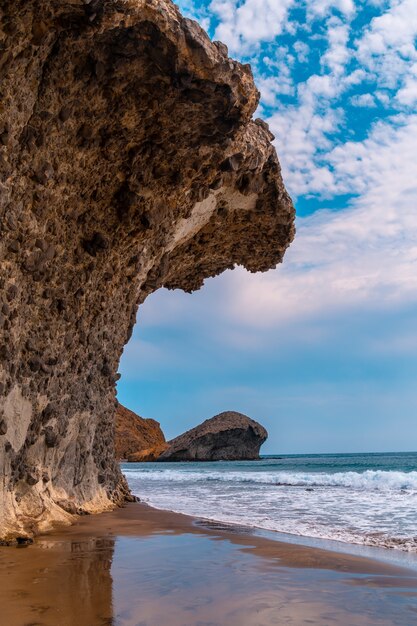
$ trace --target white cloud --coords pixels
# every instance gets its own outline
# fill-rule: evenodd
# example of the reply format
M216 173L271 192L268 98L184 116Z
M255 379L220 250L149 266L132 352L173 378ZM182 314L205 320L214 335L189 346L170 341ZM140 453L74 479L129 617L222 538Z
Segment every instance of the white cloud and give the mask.
M400 103L409 106L414 105L417 101L417 62L410 69L409 75L405 79L404 85L397 93L397 98Z
M300 40L301 41L296 41L293 46L293 48L297 54L297 58L300 63L305 63L308 61L308 57L310 52L310 49L308 45L304 42Z
M334 17L327 21L327 28L328 48L324 55L321 58L321 62L322 66L329 69L335 76L343 74L345 70L345 66L349 60L351 54L348 48L349 30L349 25L338 18Z
M267 55L262 58L262 62L268 70L268 76L263 72L258 72L256 83L259 90L260 90L263 104L269 106L278 105L279 101L279 96L283 94L287 95L291 95L295 93L295 87L292 75L292 67L295 60L286 47L279 47L274 50L275 54L274 59ZM254 68L256 72L256 66Z
M366 78L366 73L362 68L358 68L353 71L344 78L344 83L345 81L346 86L350 86L357 85L363 82Z
M360 107L364 107L373 108L377 106L377 104L373 95L369 93L357 95L350 97L350 101L353 106Z
M335 190L333 174L324 157L334 147L335 139L344 122L344 113L337 103L345 90L360 82L366 77L366 73L359 69L347 75L347 69L352 53L348 47L350 24L335 15L326 20L325 25L327 48L320 58L321 73L313 73L302 82L295 84L293 74L294 58L290 55L283 55L280 48L279 60L275 63L268 58L268 70L275 69L274 74L267 77L257 76L263 98L262 103L271 106L275 103L277 111L271 115L268 121L277 139L277 147L282 161L284 176L291 193L296 195L311 194L320 194L324 197L329 197ZM296 96L296 104L283 105L278 97L283 94ZM320 13L321 8L339 7L339 3L326 2L313 7ZM293 46L294 52L301 51L302 56L309 51L308 46ZM349 14L350 2L344 7Z
M311 90L311 81L307 87L300 106L291 106L272 115L268 120L272 131L276 136L276 143L279 153L285 181L292 194L299 195L319 193L325 195L329 195L334 191L333 176L327 165L318 165L318 154L331 151L333 144L330 136L337 132L343 118L342 111L329 108L321 109L317 100L317 93L323 93L324 86L328 89L329 85L318 85L316 81Z
M359 44L359 51L363 53L365 57L370 54L382 54L386 53L387 49L392 49L401 54L415 56L415 48L414 44L417 31L417 3L413 0L391 0L391 6L384 14L373 18L369 26Z
M415 157L417 141L417 116L398 116L375 124L369 137L361 142L348 142L333 149L328 156L328 160L334 169L338 193L364 193L369 194L375 189L384 188L384 203L395 205L395 200L399 194L404 194L409 187L415 183Z
M417 2L413 0L391 0L389 9L382 14L374 18L362 36L356 41L357 57L362 66L370 73L380 86L392 89L397 89L409 72L410 64L417 59L417 53L415 42L417 35Z
M289 74L282 73L279 80L271 77L261 77L257 82L257 87L261 94L263 105L270 106L276 105L279 98L282 94L289 95L294 94L294 85Z
M263 41L271 41L282 32L286 22L288 11L296 0L249 0L239 4L237 0L211 0L210 9L220 22L215 32L215 38L225 42L233 52L241 54L250 46Z
M355 4L353 0L308 0L306 1L308 17L326 17L332 9L337 9L346 17L352 17L355 12Z

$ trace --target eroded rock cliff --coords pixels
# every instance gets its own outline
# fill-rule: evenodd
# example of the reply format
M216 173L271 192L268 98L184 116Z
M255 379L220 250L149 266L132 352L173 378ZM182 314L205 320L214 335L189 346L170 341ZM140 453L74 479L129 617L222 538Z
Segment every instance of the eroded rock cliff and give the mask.
M155 420L138 416L137 414L118 403L115 414L115 452L117 460L139 461L146 460L154 460L167 448L166 440L159 423Z
M234 411L226 411L206 420L199 425L168 442L168 448L159 456L158 461L214 461L225 460L229 461L242 460L254 460L259 459L259 451L262 444L266 441L268 434L265 428L259 423L245 415Z
M132 332L138 306L152 292L162 286L190 291L200 288L204 280L240 263L252 272L267 270L280 262L293 236L294 209L282 182L277 158L266 124L251 120L259 99L249 67L228 59L226 46L211 42L198 24L183 18L170 0L3 0L0 4L0 290L0 538L6 540L50 527L56 521L70 521L72 513L104 511L130 496L114 456L115 385L120 355Z

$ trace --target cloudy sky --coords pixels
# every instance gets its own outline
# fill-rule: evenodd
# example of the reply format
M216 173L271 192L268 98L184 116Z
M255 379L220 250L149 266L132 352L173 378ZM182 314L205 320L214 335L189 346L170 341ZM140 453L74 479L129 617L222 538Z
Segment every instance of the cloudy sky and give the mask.
M417 0L179 0L182 13L199 21L213 38L227 43L230 55L251 64L263 98L257 114L268 121L274 134L286 185L297 207L297 236L281 267L264 274L252 275L239 268L207 281L204 288L195 294L161 291L151 296L139 312L137 327L122 359L118 399L143 416L158 418L169 438L225 409L239 410L264 423L270 434L264 453L417 450Z

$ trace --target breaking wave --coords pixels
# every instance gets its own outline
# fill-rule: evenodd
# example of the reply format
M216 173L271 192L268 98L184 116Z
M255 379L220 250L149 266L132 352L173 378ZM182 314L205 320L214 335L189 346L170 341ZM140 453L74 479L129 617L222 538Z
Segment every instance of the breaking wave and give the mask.
M325 473L281 472L238 472L228 471L227 473L218 471L189 471L170 469L139 469L131 467L124 470L127 475L134 477L138 480L142 478L147 481L192 482L218 482L274 485L278 487L340 487L363 490L376 491L417 491L417 471L406 472L373 470L368 470L360 473L351 471L347 472Z
M417 555L417 453L378 455L325 455L273 458L265 458L258 462L176 463L125 464L123 468L133 493L154 507L179 512L212 521L273 531L299 536L393 549Z

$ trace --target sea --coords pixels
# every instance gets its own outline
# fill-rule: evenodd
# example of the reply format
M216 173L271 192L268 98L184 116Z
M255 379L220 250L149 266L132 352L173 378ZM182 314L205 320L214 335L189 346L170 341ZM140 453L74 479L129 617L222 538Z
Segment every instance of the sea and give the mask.
M193 462L122 464L122 469L134 494L153 507L187 514L208 520L286 534L295 537L305 537L417 553L417 452L404 453L269 455L255 461L229 462Z

